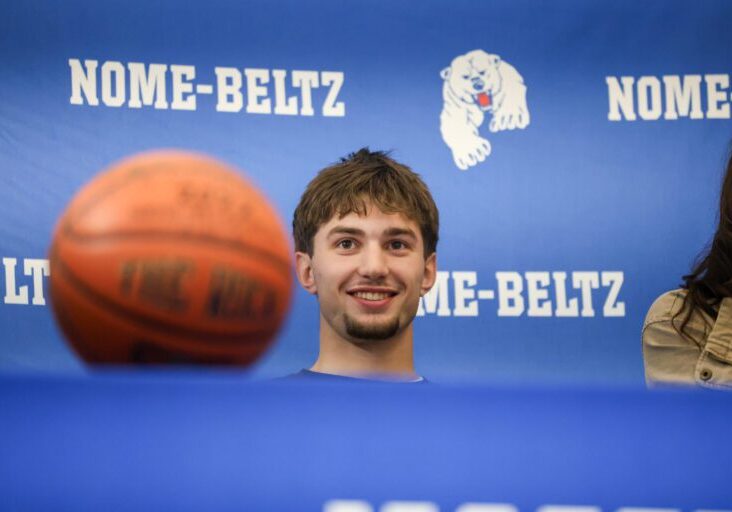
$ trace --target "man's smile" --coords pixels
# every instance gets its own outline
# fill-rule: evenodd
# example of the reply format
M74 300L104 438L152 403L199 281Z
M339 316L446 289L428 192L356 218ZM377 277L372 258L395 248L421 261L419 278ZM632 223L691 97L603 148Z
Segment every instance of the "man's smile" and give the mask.
M347 294L354 298L358 303L369 308L380 308L389 304L392 298L398 294L396 290L386 288L364 287L358 287L347 290Z

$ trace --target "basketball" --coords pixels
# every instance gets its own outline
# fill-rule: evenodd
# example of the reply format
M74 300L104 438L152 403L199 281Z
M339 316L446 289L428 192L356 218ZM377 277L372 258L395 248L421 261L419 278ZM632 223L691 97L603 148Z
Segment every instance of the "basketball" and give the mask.
M71 346L86 362L118 364L132 363L249 365L261 355L272 342L288 311L292 288L292 268L289 240L280 218L263 193L232 167L204 155L178 151L159 151L133 156L100 173L77 193L57 223L50 250L50 298L55 317Z

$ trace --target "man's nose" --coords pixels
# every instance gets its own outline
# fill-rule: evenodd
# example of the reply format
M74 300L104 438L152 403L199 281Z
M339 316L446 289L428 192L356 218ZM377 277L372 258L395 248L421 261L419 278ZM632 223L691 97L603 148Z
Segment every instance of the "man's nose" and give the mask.
M388 274L388 266L385 252L379 244L373 243L375 244L368 244L361 253L361 256L359 270L359 274L365 277L372 278L381 278Z

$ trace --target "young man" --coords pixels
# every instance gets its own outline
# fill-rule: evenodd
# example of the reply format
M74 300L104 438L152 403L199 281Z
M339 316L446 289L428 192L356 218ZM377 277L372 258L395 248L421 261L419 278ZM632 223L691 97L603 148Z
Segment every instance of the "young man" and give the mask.
M320 172L308 185L294 213L293 226L296 254L296 274L301 285L318 299L320 312L320 349L318 358L312 367L295 375L314 378L363 378L408 381L424 381L415 371L413 357L413 320L417 312L420 297L430 290L436 279L436 247L438 239L438 211L428 189L418 175L382 152L372 152L364 148Z

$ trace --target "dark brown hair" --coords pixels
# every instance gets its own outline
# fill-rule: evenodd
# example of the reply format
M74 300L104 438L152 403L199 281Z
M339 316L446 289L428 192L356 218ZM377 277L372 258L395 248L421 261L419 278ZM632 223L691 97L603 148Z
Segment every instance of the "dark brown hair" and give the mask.
M682 288L687 290L683 305L674 315L674 327L678 333L696 342L686 331L686 327L694 311L704 312L712 318L716 318L718 305L724 297L732 297L732 150L729 155L720 193L718 226L711 243L698 259L690 274L683 276ZM680 322L677 326L676 320Z
M314 237L318 229L336 215L341 218L351 213L366 215L368 201L385 213L401 213L418 224L423 238L425 258L435 252L438 240L439 220L438 210L427 187L418 175L408 167L390 158L387 153L363 148L321 171L308 185L295 210L292 224L296 251L305 252L312 256Z

